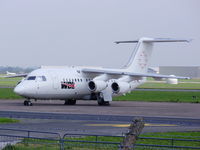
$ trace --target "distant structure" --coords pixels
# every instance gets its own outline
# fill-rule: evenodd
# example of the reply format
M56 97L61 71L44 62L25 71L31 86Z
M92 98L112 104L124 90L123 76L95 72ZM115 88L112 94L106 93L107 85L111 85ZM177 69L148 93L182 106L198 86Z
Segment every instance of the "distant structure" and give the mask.
M200 66L160 66L159 69L159 73L162 74L170 75L183 76L194 78L200 78Z

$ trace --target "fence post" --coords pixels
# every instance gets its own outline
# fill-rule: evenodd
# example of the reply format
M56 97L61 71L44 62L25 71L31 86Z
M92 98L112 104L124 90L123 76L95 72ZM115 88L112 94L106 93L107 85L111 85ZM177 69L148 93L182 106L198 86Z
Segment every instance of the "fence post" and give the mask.
M131 124L130 125L128 133L125 134L123 141L121 144L121 149L123 150L127 150L134 149L133 146L136 142L137 139L141 132L144 127L144 123L143 118L139 117L141 118L135 118L133 119Z
M171 145L173 149L174 147L174 139L172 137L171 141Z
M64 150L64 136L62 139L61 136L59 141L60 141L59 145L60 143L60 150Z

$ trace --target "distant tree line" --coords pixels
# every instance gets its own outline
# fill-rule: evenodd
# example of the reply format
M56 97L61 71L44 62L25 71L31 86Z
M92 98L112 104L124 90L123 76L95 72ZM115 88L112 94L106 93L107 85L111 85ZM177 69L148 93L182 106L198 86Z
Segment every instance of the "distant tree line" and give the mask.
M0 74L6 74L6 71L16 73L28 73L32 71L37 68L39 67L29 67L25 68L19 67L3 66L0 66Z

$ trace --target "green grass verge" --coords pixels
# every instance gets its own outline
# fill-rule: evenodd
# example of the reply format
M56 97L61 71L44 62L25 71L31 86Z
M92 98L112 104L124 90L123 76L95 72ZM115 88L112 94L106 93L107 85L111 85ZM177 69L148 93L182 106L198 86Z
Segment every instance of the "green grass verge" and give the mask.
M158 145L181 146L199 147L200 147L200 142L198 141L186 141L176 140L179 139L184 139L195 140L199 140L200 138L200 132L168 132L164 133L154 133L144 134L139 137L147 137L166 138L169 140L155 139L142 139L142 138L137 141L138 144L154 144Z
M22 97L14 93L12 88L0 88L0 99L18 99L22 98Z
M186 92L168 91L134 91L129 94L127 94L124 96L114 97L114 100L123 101L139 101L156 102L182 102L195 103L199 103L200 101L200 92Z
M138 88L142 88L153 89L200 89L200 83L180 83L175 85L163 83L149 82L148 82L144 84L139 86Z
M5 123L15 123L19 122L19 120L8 118L0 118L0 124Z
M11 78L4 78L0 77L0 85L1 87L8 86L16 86L19 81L21 81L22 78L21 77Z

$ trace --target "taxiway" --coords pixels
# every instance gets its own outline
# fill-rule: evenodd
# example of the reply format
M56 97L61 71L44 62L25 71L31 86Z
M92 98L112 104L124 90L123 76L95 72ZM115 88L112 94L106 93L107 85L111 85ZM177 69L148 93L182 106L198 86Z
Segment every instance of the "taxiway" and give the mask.
M35 102L33 106L28 107L23 105L23 100L0 100L0 117L6 117L17 118L21 120L21 123L9 124L1 124L0 128L25 129L30 130L48 131L53 132L66 133L79 133L102 134L106 134L119 135L127 131L129 124L133 118L140 116L144 118L146 125L143 132L154 132L177 131L193 131L200 130L200 108L199 110L200 104L182 103L164 103L150 102L152 103L144 102L128 102L116 101L112 102L111 106L97 106L96 101L78 101L78 104L74 106L69 106L63 105L63 101L41 101Z

